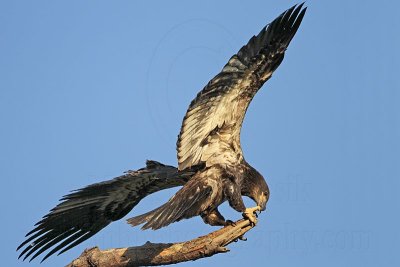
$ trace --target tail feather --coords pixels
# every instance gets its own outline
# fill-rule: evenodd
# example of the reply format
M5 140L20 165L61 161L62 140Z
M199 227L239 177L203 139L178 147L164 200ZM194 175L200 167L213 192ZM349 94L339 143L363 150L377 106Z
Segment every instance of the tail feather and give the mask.
M127 222L133 226L137 226L146 223L157 214L162 210L165 205L165 204L151 211L138 216L136 216L127 220ZM141 228L144 229L148 229L146 228Z
M144 214L128 219L128 223L134 226L144 224L141 229L151 229L155 230L166 226L172 223L198 215L201 213L201 206L208 206L204 203L207 201L212 201L209 197L213 188L208 185L204 178L206 177L197 177L192 179L173 196L168 202L153 210Z

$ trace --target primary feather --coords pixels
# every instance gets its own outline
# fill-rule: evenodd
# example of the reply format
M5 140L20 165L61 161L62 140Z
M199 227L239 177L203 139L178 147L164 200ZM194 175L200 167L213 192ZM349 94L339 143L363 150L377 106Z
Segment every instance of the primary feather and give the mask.
M244 46L229 60L220 73L213 78L196 97L191 103L184 118L177 143L178 165L181 170L203 163L209 166L218 163L226 164L239 162L243 157L240 142L240 129L248 106L256 93L269 78L283 60L284 54L291 40L298 29L306 11L306 8L302 9L303 4L293 7L283 13L272 22L262 29L260 33L249 40L248 44Z
M26 259L33 254L30 260L32 260L51 247L57 244L43 259L44 260L48 257L57 252L62 253L91 237L112 222L120 219L123 217L146 196L155 192L165 189L185 184L193 173L192 171L182 172L178 172L177 168L159 163L155 161L147 161L146 167L135 171L129 171L125 174L112 180L94 184L74 191L60 199L61 203L54 208L37 223L35 228L26 235L27 239L16 249L18 250L25 246L19 257Z

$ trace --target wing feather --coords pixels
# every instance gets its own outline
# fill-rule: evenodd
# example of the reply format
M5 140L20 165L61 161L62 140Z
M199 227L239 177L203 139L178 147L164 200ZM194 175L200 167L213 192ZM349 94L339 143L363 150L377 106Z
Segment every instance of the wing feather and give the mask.
M240 49L236 55L232 56L221 72L210 81L191 103L183 120L181 130L177 140L178 168L182 170L203 163L217 162L213 157L219 157L223 160L242 160L240 144L240 130L244 116L249 104L256 93L282 62L284 53L297 30L307 9L302 4L296 5L284 12L272 22L262 29L258 35L251 38L247 44ZM227 152L226 147L233 147L232 152L235 156L220 156ZM221 138L221 132L225 134ZM217 140L211 136L216 136Z
M154 161L148 161L146 167L136 171L130 171L123 175L112 180L91 185L73 192L61 198L61 202L39 221L31 231L26 235L27 239L16 249L19 250L25 247L22 251L19 256L25 260L32 255L31 260L53 247L53 249L42 259L44 260L56 252L62 253L75 246L94 235L110 223L123 217L146 196L152 193L168 188L185 184L186 182L194 172L178 172L177 168L171 166L167 166Z

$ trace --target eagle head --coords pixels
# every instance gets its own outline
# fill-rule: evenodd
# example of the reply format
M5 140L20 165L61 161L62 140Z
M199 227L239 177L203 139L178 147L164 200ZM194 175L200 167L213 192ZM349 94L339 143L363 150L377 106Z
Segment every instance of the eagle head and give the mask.
M261 180L260 178L257 182L258 182L257 187L253 189L253 192L250 197L256 202L258 206L260 206L262 211L264 211L266 209L266 205L269 199L269 196L270 194L268 186L264 178L260 175Z
M262 211L266 210L266 205L268 201L270 193L269 188L263 176L256 170L250 166L250 168L246 171L246 175L243 181L242 188L242 194L249 197L259 206L260 206Z

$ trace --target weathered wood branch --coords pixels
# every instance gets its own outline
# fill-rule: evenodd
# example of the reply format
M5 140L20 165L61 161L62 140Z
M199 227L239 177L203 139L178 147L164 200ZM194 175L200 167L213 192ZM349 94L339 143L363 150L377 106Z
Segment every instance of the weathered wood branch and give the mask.
M156 266L173 264L188 261L193 261L205 257L209 257L219 253L224 253L229 251L227 245L239 239L243 239L242 236L256 225L245 219L236 221L235 225L227 226L204 236L188 241L177 243L152 243L148 242L142 246L101 250L97 247L87 249L76 259L65 267L122 267L145 266Z

